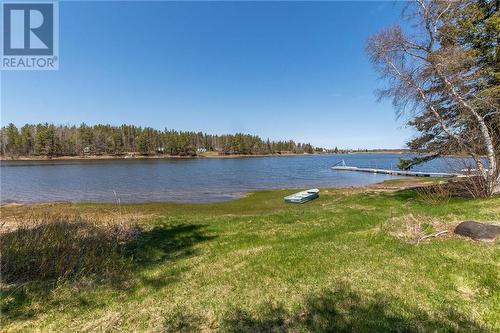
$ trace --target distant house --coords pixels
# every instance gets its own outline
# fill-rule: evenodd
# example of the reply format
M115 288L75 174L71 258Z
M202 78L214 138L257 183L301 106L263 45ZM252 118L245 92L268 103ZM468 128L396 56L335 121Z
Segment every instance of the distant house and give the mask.
M88 146L86 146L85 148L84 146L83 153L87 155L91 153L91 148Z
M199 148L195 151L198 153L203 153L207 152L207 149L203 148Z
M158 147L156 150L157 153L159 153L163 154L165 152L165 148L163 147Z

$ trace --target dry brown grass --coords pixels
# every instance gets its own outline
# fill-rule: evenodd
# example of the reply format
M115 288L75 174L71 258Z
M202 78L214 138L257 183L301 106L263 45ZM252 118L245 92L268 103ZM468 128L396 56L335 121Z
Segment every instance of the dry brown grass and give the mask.
M383 226L393 236L407 243L418 244L421 239L434 233L442 231L448 231L448 234L439 237L445 237L451 235L452 224L444 222L436 218L410 214L406 214L401 216L392 218Z
M0 233L4 233L15 229L19 226L26 223L22 221L31 221L33 216L46 216L48 221L50 216L56 217L61 216L77 216L90 222L95 223L110 224L121 223L134 223L149 220L159 215L136 210L120 205L97 205L85 206L68 203L39 203L37 204L6 204L0 206L1 215L0 216Z
M468 177L464 177L455 179L448 183L448 188L451 193L456 196L464 197L469 198L478 198L487 197L487 193L484 191L487 187L483 178L478 176L470 175Z
M425 202L431 204L444 204L448 203L452 195L449 188L449 184L439 184L420 187L417 189L417 193L420 199Z
M123 252L127 243L138 233L138 229L125 222L111 218L108 222L86 219L78 215L70 214L50 214L42 212L23 216L10 225L9 229L0 234L0 247L2 258L1 282L6 283L15 283L39 280L50 280L73 279L83 276L92 276L98 279L105 279L122 274L127 264Z

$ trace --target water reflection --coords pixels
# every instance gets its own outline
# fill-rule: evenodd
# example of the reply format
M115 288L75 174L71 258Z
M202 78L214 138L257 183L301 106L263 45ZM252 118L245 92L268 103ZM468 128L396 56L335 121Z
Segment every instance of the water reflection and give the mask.
M114 190L122 202L171 201L178 202L206 202L223 201L240 196L245 192L263 189L362 186L393 178L387 175L347 172L338 172L331 170L331 166L343 159L347 164L360 167L395 168L402 155L388 154L352 154L348 155L326 155L213 159L120 160L74 161L2 161L0 170L1 174L1 202L45 202L60 201L83 202L112 202L116 201ZM464 159L447 158L432 161L415 169L420 170L450 172L464 168Z

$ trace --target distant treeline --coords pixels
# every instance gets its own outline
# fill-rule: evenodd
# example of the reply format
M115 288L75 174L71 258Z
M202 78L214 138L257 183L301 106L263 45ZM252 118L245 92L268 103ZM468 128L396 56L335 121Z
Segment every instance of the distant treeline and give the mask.
M89 126L85 124L77 126L46 124L27 124L18 129L13 123L1 128L0 138L1 154L5 156L55 156L104 155L121 155L129 153L136 153L144 155L194 156L201 152L210 151L217 152L222 155L241 154L247 155L256 154L268 154L288 152L295 153L314 153L314 148L309 144L303 144L292 141L276 141L264 140L257 136L245 134L213 135L200 132L189 132L170 130L157 130L152 128L129 125L114 126L108 125L97 125Z

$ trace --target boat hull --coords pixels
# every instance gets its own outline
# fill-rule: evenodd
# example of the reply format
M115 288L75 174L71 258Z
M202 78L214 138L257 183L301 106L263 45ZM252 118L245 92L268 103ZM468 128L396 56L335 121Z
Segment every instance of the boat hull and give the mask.
M291 195L284 198L285 203L304 203L315 199L319 197L319 190L317 189L310 189L310 190L299 192Z

